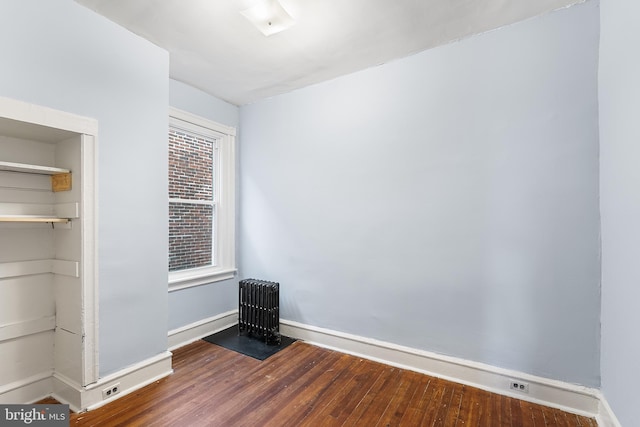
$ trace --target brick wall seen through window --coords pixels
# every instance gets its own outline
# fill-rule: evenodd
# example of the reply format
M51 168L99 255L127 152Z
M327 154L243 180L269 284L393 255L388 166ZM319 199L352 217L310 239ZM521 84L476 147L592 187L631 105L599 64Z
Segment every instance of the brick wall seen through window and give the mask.
M169 271L174 271L215 265L213 245L215 205L214 194L215 140L171 128L169 134Z

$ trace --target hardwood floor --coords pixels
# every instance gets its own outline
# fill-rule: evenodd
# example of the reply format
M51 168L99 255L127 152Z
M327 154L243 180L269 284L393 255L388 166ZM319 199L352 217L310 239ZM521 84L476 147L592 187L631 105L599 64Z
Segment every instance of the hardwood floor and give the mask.
M595 420L571 414L424 375L298 342L262 362L203 341L199 341L174 351L173 363L175 374L93 411L71 415L71 426L350 426L395 426L564 427L596 427Z

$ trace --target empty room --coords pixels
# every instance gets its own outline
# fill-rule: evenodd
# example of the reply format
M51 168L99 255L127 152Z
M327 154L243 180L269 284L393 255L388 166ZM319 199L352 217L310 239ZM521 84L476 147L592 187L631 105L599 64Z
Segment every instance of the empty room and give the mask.
M0 408L0 425L39 424L27 414L46 413L67 425L250 426L262 425L499 426L635 426L640 384L640 287L640 191L640 83L640 3L633 0L114 0L1 0L0 5ZM212 341L226 332L231 340L269 352L260 357Z

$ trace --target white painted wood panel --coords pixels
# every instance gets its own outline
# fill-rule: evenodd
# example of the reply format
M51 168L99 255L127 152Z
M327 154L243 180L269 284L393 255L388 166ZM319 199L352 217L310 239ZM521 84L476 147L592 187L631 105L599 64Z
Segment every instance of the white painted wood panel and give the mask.
M0 241L0 263L13 262L27 260L50 259L55 256L53 237L53 231L50 224L24 224L20 227L8 228L0 229L1 236Z
M57 260L52 260L52 273L59 275L64 275L74 277L79 277L79 263L74 261L59 260L55 259Z
M43 260L9 262L0 264L0 278L7 278L25 276L50 273L52 272L52 262L48 258ZM8 295L9 298L12 295Z
M49 176L1 171L0 169L0 187L27 190L37 190L50 192L51 188L51 179ZM50 198L53 199L53 194L49 193ZM8 201L12 201L14 199L7 199Z
M55 215L54 205L50 204L20 203L16 203L0 202L0 215L30 215L53 216Z
M10 186L0 186L0 201L11 201L17 203L30 203L49 204L53 203L54 199L53 195L50 190L50 181L48 184L49 189L30 189L18 188ZM6 184L2 177L2 173L0 173L0 181L2 184Z
M56 324L56 320L55 316L45 317L7 324L0 324L0 344L5 341L21 338L30 335L36 334L47 331L54 331Z
M0 324L8 324L24 320L55 315L56 311L55 303L53 295L53 287L51 283L51 274L44 274L0 279Z
M19 138L0 135L0 161L4 162L30 164L55 167L55 145L51 143L42 142Z
M53 288L55 297L55 302L57 314L57 326L76 334L82 334L82 300L80 290L81 283L79 278L60 275L55 275Z
M54 205L54 212L57 217L64 218L79 218L79 204L76 202L69 202L67 203L59 203Z
M50 175L62 173L69 173L69 170L67 169L55 167L21 163L10 162L4 161L0 161L0 170L26 173L35 174Z
M36 375L29 377L7 384L0 385L0 404L15 404L15 402L22 402L31 403L39 401L43 398L51 395L53 387L51 375L51 371L45 371Z
M0 386L25 379L43 372L50 372L53 368L53 359L54 337L53 330L41 333L29 335L0 343Z
M74 223L71 229L64 229L56 230L55 237L57 258L75 260L81 261L82 249L81 245L84 216L80 210L80 204L83 180L82 173L74 173L72 178L73 182L71 190L56 193L56 200L58 212L65 215L70 215L75 214L74 218ZM63 167L68 168L73 171L81 171L81 143L82 137L79 135L75 137L58 143L56 154L56 162ZM83 291L79 285L77 289L78 295Z
M83 369L81 361L82 349L82 336L71 332L61 328L57 328L55 334L55 340L54 363L56 373L58 373L80 384L83 377Z
M50 273L61 274L75 277L79 277L79 263L74 261L47 259L39 260L15 262L3 263L0 264L0 279L6 278Z
M54 234L56 257L60 259L64 259L81 261L82 247L75 243L80 241L82 227L82 218L74 219L70 228L62 229L64 228L56 228Z

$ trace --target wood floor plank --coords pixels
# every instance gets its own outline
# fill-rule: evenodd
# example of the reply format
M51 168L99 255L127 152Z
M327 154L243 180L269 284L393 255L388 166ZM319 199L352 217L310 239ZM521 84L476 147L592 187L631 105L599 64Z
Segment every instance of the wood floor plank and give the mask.
M274 387L278 387L283 383L289 382L294 377L304 374L306 367L301 363L308 354L317 353L320 349L309 346L303 346L298 351L290 353L294 356L289 363L280 363L276 357L253 371L251 381L245 379L227 390L216 403L216 412L208 411L208 405L201 405L198 416L207 420L210 425L233 425L247 408L258 407L263 395Z
M542 424L546 427L557 427L557 424L554 411L551 407L541 406L540 408L542 412L544 419L544 424Z
M595 419L582 416L578 415L576 415L576 419L577 419L580 426L585 427L597 427L597 423Z
M438 387L434 388L434 393L430 396L429 402L426 406L422 414L420 421L418 425L425 425L432 426L436 419L436 416L442 404L443 398L446 393L448 388L452 387L452 383L441 381Z
M327 388L323 390L323 394L315 403L313 407L310 407L302 421L299 425L304 426L330 426L339 425L337 420L331 418L326 414L333 409L330 405L334 394L340 392L344 387L348 377L347 373L339 376L339 380L333 383Z
M497 427L511 427L510 406L507 402L506 397L498 394L492 393L490 399L493 426L494 425Z
M491 405L491 401L493 394L488 392L480 391L478 397L478 399L480 410L479 418L477 424L478 427L495 427L495 421L494 419L495 415L492 411Z
M126 407L126 411L113 421L125 423L132 422L136 419L141 422L150 422L156 418L146 414L156 405L187 405L191 406L194 400L192 396L200 394L197 392L207 390L215 381L220 394L223 390L219 385L229 382L241 375L244 370L252 368L255 364L253 359L247 359L237 360L234 355L227 352L220 352L205 358L194 358L196 368L185 370L183 379L192 378L196 381L190 382L182 381L174 386L168 387L158 387L136 392L132 399L127 399L132 402ZM149 399L142 405L136 403L136 398L143 393L152 393L153 399ZM215 391L208 396L212 397L216 395ZM173 369L180 370L180 364ZM201 381L197 381L197 378L205 378ZM185 357L194 357L189 355Z
M318 400L323 394L328 392L327 388L339 374L341 370L349 366L354 359L346 355L334 352L330 355L334 358L317 377L308 379L304 386L297 392L295 397L282 405L271 419L263 415L263 423L258 425L279 427L284 426L298 426L314 409Z
M379 378L381 365L378 365L369 372L359 375L347 399L344 399L342 403L337 403L337 405L332 413L336 420L335 425L342 426L346 420L356 409L363 401L367 394L372 388Z
M501 427L517 427L517 425L513 423L513 419L511 411L511 404L512 398L502 395L500 398L500 411Z
M366 360L360 359L359 364L354 367L353 376L348 382L318 416L319 420L318 426L339 426L343 424L346 419L362 400L378 378L377 374L379 366L374 362Z
M511 419L511 427L515 427L524 426L525 422L522 417L522 409L520 406L520 402L518 399L508 398L509 412Z
M319 412L323 410L327 404L331 401L335 392L341 389L344 383L349 376L349 373L353 365L357 363L358 359L344 355L335 366L335 370L331 371L329 376L324 377L324 381L316 386L315 393L308 398L302 407L300 413L288 419L292 425L312 425Z
M466 387L464 390L464 398L460 410L459 420L456 424L456 426L477 426L478 421L480 418L480 414L482 409L480 406L479 397L482 392L479 389L471 387Z
M373 390L368 393L365 398L357 419L352 419L349 423L345 422L344 425L365 425L372 426L376 425L381 416L386 409L392 396L395 394L401 382L402 369L392 368L389 373L384 382L380 387Z
M557 427L568 427L572 426L568 423L568 421L564 412L558 409L553 409L554 417L556 424Z
M397 378L400 376L400 370L396 368L388 366L383 366L374 383L364 394L359 400L354 410L347 416L342 425L345 426L357 425L363 417L365 413L369 411L369 408L373 402L377 399L378 395L395 383Z
M175 351L173 359L174 374L93 411L71 415L71 426L177 427L242 426L278 427L319 426L347 426L514 427L597 427L595 420L459 384L298 342L264 361L259 361L203 341L199 341ZM54 404L56 400L44 399L41 403Z
M438 381L436 378L432 378L424 375L419 381L419 386L410 401L407 409L400 420L398 425L418 425L422 417L424 409L428 404Z
M340 356L334 353L320 362L315 364L310 363L307 370L299 379L295 379L282 387L277 395L269 394L264 395L270 400L266 404L262 404L260 408L261 415L248 418L242 417L243 423L245 420L252 425L264 425L270 420L286 420L288 412L285 410L289 401L299 406L302 402L309 403L303 400L305 395L310 396L314 396L314 389L321 384L321 379L326 372L335 368L340 360Z
M566 421L567 419L567 424L570 426L583 427L579 420L579 418L576 414L565 413Z
M446 418L451 407L451 403L453 399L454 393L458 385L450 382L450 385L443 394L442 398L441 403L434 417L432 427L443 427Z
M547 427L547 425L544 413L542 406L537 405L529 403L530 408L533 415L534 423L535 427Z
M305 373L288 384L284 384L281 388L270 393L267 400L262 405L259 411L253 411L242 417L242 422L247 425L263 426L274 420L280 421L279 426L287 425L286 420L287 414L292 413L290 405L295 406L300 404L305 399L305 395L313 395L314 387L318 385L321 381L322 376L329 370L333 368L340 358L339 353L333 352L321 358L311 358L306 362L307 370Z
M461 400L459 406L457 416L454 424L452 425L455 427L463 427L470 424L466 423L471 407L474 402L470 399L470 395L475 389L465 385L461 385L459 386Z
M233 355L231 359L221 361L219 366L214 367L209 365L216 365L211 358L199 369L189 370L187 374L192 383L189 389L174 388L163 396L163 403L180 407L185 411L173 411L159 416L150 411L146 411L135 417L144 423L154 423L170 425L186 418L194 420L206 413L206 407L220 401L225 401L227 395L232 387L237 385L244 377L245 373L258 366L259 361L248 357L238 358ZM207 370L214 370L216 374L206 375Z
M452 398L450 407L446 417L443 424L444 427L455 427L458 422L460 415L460 410L462 406L463 395L465 386L461 384L455 384L454 392Z
M416 389L420 385L418 380L422 375L415 372L406 371L401 374L401 382L396 392L389 402L385 410L382 414L376 425L379 426L393 426L398 425L405 413Z

